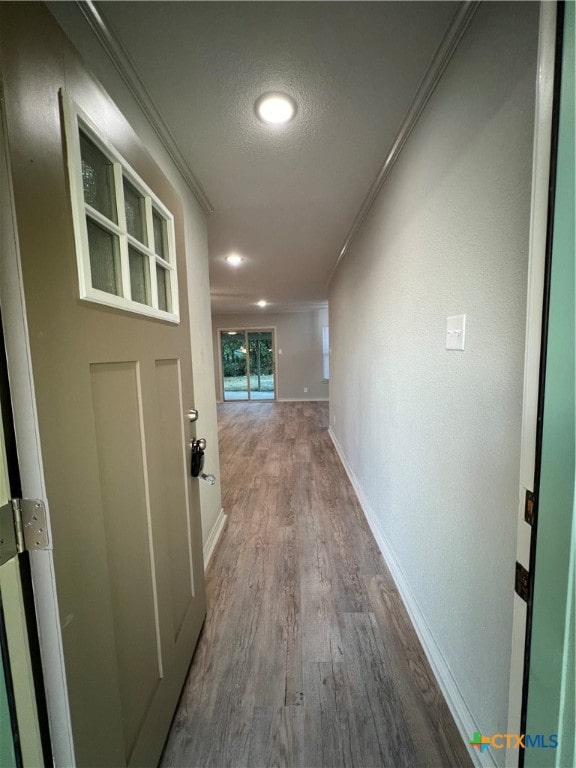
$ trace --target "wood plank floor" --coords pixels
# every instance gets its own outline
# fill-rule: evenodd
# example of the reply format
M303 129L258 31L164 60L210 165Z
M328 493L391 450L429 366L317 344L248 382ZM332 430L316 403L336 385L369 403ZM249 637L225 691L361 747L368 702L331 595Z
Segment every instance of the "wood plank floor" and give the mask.
M327 433L327 403L230 403L218 407L224 507L229 519L207 574L208 614L161 763L162 767L201 768L272 768L278 766L306 768L426 768L430 766L466 768L472 764L432 674L384 562Z

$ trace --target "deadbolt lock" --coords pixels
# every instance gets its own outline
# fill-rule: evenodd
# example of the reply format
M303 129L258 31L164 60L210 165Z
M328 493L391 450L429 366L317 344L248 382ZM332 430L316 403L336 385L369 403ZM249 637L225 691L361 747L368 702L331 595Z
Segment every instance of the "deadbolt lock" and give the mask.
M206 448L206 440L202 438L191 440L191 477L199 477L204 465L204 452Z

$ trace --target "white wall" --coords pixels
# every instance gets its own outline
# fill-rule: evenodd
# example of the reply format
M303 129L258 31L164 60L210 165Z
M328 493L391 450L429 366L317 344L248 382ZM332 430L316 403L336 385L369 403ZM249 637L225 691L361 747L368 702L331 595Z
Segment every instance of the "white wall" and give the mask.
M481 733L506 732L511 639L519 465L533 115L538 9L537 3L482 3L346 258L338 268L329 293L332 355L330 424L401 587L458 708L466 728L473 723ZM444 349L447 315L466 313L466 351L450 353Z
M279 399L296 400L328 400L328 381L322 380L322 327L328 324L328 309L319 309L306 311L285 313L274 313L264 312L258 313L214 315L212 319L214 338L215 381L217 398L222 401L222 387L219 360L219 348L218 329L225 329L259 327L266 328L275 327L277 350L283 352L277 355L277 390L276 395Z
M188 293L190 305L194 400L190 405L199 411L200 416L197 426L197 435L207 438L205 471L216 474L217 484L212 487L200 482L200 493L203 539L205 545L218 522L221 505L221 494L216 413L213 383L213 369L206 222L204 213L145 116L75 3L48 3L50 10L78 50L87 66L100 81L179 194L183 203L188 274Z

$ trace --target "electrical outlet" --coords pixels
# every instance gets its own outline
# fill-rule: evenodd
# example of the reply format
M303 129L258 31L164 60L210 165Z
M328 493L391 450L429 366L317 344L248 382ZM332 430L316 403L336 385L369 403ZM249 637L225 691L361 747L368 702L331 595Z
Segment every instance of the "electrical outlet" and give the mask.
M304 393L307 393L308 392L308 388L306 387L304 387Z

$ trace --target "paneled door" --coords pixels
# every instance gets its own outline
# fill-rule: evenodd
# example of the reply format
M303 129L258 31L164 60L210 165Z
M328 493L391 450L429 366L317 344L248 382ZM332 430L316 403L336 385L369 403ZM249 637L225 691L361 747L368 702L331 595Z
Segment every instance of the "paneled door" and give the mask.
M189 475L189 443L194 434L187 413L194 405L182 206L179 197L116 108L85 68L48 11L40 4L12 4L1 7L3 35L2 59L8 147L46 494L75 760L77 766L156 766L205 615L198 481Z

